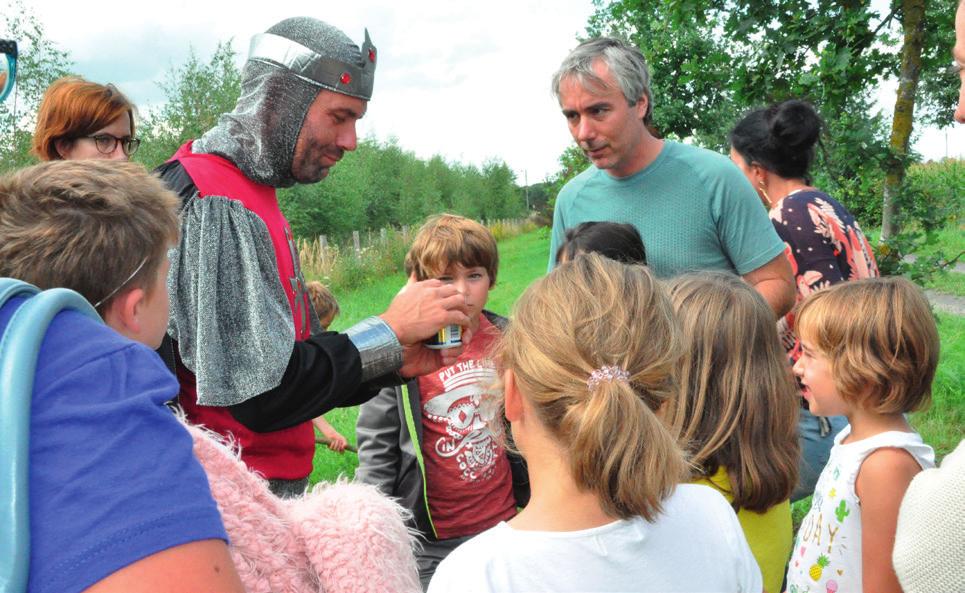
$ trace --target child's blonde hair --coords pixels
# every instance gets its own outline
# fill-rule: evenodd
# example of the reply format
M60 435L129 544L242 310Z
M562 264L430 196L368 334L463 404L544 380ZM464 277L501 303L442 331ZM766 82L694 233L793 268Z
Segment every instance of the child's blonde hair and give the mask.
M621 264L595 254L584 254L560 266L528 288L515 306L513 319L496 352L499 367L513 370L521 393L531 403L540 420L566 452L572 474L578 486L597 495L606 514L624 519L638 515L652 521L661 510L661 503L689 473L682 449L656 414L675 392L675 370L680 358L679 333L667 295L646 268ZM628 373L628 379L604 379L591 386L590 375L605 367L616 367Z
M405 259L405 270L407 275L415 274L418 281L440 276L450 264L459 264L467 268L480 266L487 269L491 288L495 284L498 267L498 253L495 239L489 229L475 221L461 216L450 214L442 214L430 217L420 229Z
M799 304L796 312L795 329L798 336L829 359L835 388L842 399L878 413L904 413L920 409L928 403L939 357L940 342L936 325L926 298L920 289L902 276L864 279L841 283L808 296Z
M150 294L169 246L177 240L179 232L178 198L139 164L114 161L83 160L79 161L50 161L14 172L0 179L0 275L18 278L42 288L63 287L75 290L92 303L103 301L98 308L102 313L117 295L107 296L119 287L142 288Z
M318 281L308 281L306 287L310 301L319 319L333 318L341 312L337 301L333 294L325 285Z
M691 461L703 477L711 477L721 466L728 471L734 507L761 512L789 498L798 478L799 445L796 430L799 401L787 358L778 338L773 312L758 292L736 276L719 272L706 272L678 277L669 282L671 300L682 329L684 359L681 366L679 395L670 405L665 419L691 453Z

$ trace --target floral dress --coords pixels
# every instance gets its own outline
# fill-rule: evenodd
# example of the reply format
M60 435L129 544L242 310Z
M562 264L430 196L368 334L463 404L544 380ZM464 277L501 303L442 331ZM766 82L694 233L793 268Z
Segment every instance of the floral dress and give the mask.
M811 189L794 191L769 211L769 215L780 237L785 243L785 251L794 273L798 302L812 293L843 281L879 276L877 265L870 245L854 217L845 207L823 192ZM786 314L777 324L783 345L793 363L800 357L800 345L793 334L794 320L793 311Z

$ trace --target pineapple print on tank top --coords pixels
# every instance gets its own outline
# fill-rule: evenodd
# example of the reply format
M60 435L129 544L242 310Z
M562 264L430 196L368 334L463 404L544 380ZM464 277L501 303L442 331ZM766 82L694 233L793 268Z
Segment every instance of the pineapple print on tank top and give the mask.
M934 452L916 433L886 432L853 443L841 444L851 431L849 425L837 436L828 461L816 485L811 507L797 534L788 568L787 593L846 593L862 591L862 579L861 514L859 501L854 489L855 481L862 462L875 450L882 447L902 448L909 452L924 469L934 467Z

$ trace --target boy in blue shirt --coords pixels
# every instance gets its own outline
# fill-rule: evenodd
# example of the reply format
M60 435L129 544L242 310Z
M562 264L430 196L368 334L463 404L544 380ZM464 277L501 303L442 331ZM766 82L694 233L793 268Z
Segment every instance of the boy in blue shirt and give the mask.
M0 179L0 276L20 279L42 289L66 287L77 291L95 306L108 328L72 311L61 312L51 323L39 354L30 413L30 568L28 586L30 592L219 590L238 593L243 590L227 550L227 537L203 471L192 453L192 440L165 404L177 395L178 384L152 349L158 347L168 325L167 250L178 239L177 198L137 164L101 161L54 161L21 170ZM23 299L14 298L0 310L0 334Z

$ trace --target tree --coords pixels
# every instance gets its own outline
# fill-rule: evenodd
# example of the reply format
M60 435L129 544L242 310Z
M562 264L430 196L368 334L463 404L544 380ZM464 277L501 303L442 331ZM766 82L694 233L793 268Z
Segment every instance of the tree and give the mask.
M0 106L0 171L18 168L36 162L29 152L38 108L44 93L53 81L69 74L72 64L68 53L60 49L49 39L42 23L23 3L18 1L7 7L0 37L17 40L19 45L18 69L15 95Z
M510 167L500 160L490 159L483 166L482 172L485 180L485 190L481 198L484 209L484 218L509 218L519 216L525 212L525 207L522 196L516 184L515 174Z
M819 160L815 174L829 191L856 208L866 224L877 224L867 216L880 213L885 168L893 172L898 181L907 163L907 134L902 148L901 136L911 129L913 104L905 102L901 112L908 120L898 124L897 149L889 149L881 116L872 112L872 92L884 79L898 75L901 52L914 56L916 43L921 43L919 72L940 71L951 46L950 8L925 8L923 2L893 0L887 11L877 12L867 0L838 0L816 3L809 0L595 0L597 8L587 27L587 35L618 34L639 45L653 69L655 127L671 137L689 138L709 148L726 148L726 132L744 110L792 97L808 99L818 107L832 133L832 145L847 141L842 150L832 150ZM909 83L905 87L931 118L950 113L953 94L930 78L918 89ZM918 12L921 34L897 40L890 31L895 22L910 23ZM918 75L909 67L904 76ZM903 192L898 182L894 191Z
M582 150L577 145L571 145L565 149L559 158L561 169L553 176L550 186L550 191L552 198L550 201L550 209L555 207L556 198L562 188L567 182L589 166L590 162Z
M907 157L913 122L916 90L920 79L925 6L924 0L903 0L903 18L904 40L901 53L901 66L890 141L891 156L886 163L886 178L883 197L881 236L882 242L888 242L897 232L899 223L896 219L898 212L897 195L901 190L905 174Z
M197 138L214 126L221 114L231 112L240 94L241 73L235 62L236 56L230 41L219 43L208 63L202 62L192 48L186 62L182 66L168 70L163 84L158 84L164 93L166 101L158 110L147 115L141 126L139 134L142 138L142 149L136 153L136 160L152 168L164 162L187 140Z
M545 211L548 206L550 198L550 184L547 182L539 182L522 188L528 205L528 209L534 211L541 212Z
M493 160L486 163L483 172L471 165L449 164L438 155L425 162L413 153L402 149L394 137L381 144L372 137L360 141L357 150L348 152L323 182L311 185L299 185L279 191L279 200L295 234L302 237L315 237L323 233L334 240L344 240L354 230L365 230L385 227L420 224L428 215L448 211L479 219L517 216L523 213L524 206L511 169L503 161Z

